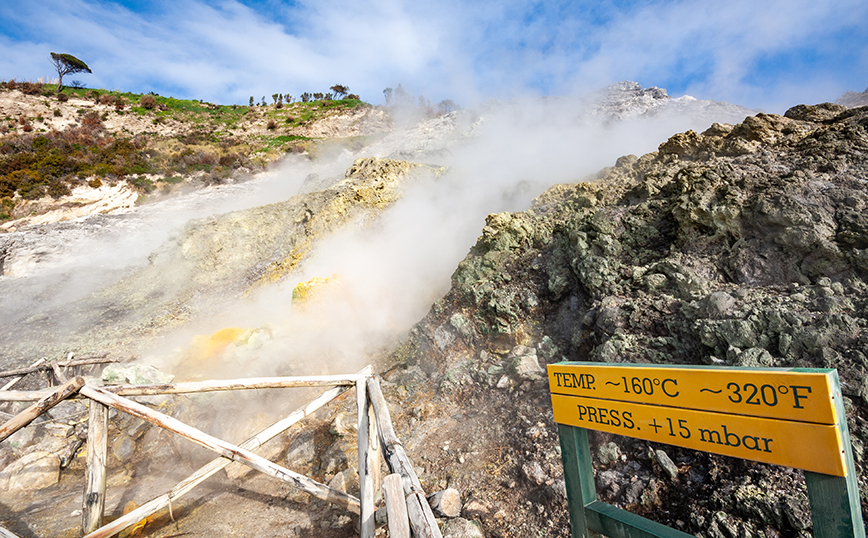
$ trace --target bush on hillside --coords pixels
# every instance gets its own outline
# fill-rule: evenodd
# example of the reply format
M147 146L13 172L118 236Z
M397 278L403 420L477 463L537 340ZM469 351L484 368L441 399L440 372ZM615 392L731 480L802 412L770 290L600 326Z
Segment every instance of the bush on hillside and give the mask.
M156 98L152 95L144 95L140 100L140 105L148 110L152 110L156 107L157 103Z
M20 90L24 93L28 95L38 95L42 93L44 84L38 83L25 82L21 84Z
M94 111L88 111L81 119L81 126L88 128L93 129L102 127L102 121L100 116L98 112Z

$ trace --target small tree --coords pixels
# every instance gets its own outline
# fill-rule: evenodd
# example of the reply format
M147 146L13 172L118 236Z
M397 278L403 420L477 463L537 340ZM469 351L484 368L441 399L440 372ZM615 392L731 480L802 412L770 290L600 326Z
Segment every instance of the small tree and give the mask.
M62 90L62 77L67 74L84 72L88 73L92 73L89 67L81 60L70 54L63 53L59 53L50 52L50 60L56 69L59 76L58 91Z
M385 101L387 106L390 105L391 100L393 92L393 89L390 87L388 87L383 90L384 98L385 96Z
M349 91L349 88L343 85L337 84L329 88L334 94L338 96L342 96L346 95Z

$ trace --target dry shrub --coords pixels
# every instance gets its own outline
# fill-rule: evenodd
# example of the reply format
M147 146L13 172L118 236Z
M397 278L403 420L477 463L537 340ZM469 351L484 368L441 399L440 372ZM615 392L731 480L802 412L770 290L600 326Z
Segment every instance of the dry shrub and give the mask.
M152 110L156 107L157 103L156 98L152 95L144 95L140 100L141 106L148 110Z
M267 126L266 126L268 130L275 130L277 126L275 121L272 119L271 119L267 122Z
M33 126L30 124L28 123L24 125L20 128L25 132L30 132L33 130Z
M10 90L16 90L18 87L18 83L13 79L6 82L6 88Z
M22 92L28 95L37 95L42 93L43 85L42 83L23 82L20 88Z
M115 104L116 100L117 100L116 96L109 94L104 94L100 96L99 97L99 103L105 105L110 105Z
M64 93L58 93L57 96L58 101L63 102L67 102L69 99L69 95Z
M95 111L88 111L81 119L81 123L83 127L92 128L98 128L102 126L102 121L100 115Z

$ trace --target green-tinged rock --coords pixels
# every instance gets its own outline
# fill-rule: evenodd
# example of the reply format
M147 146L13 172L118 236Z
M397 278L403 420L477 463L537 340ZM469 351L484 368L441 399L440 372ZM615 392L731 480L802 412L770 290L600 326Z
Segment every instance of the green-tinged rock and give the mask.
M111 364L103 370L102 379L105 383L118 384L132 384L136 385L149 384L161 384L170 383L175 379L173 375L161 371L153 366L141 364L122 365L118 364Z

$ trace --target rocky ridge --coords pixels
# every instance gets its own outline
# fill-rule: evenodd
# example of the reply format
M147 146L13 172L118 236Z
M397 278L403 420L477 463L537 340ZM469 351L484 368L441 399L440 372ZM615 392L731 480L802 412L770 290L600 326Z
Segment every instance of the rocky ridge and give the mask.
M548 401L547 384L541 366L562 360L612 362L837 368L841 377L865 513L868 497L868 477L864 470L864 446L868 438L868 333L864 214L868 200L868 110L827 104L794 107L783 116L760 114L734 126L717 124L704 132L677 133L650 155L624 157L589 182L554 187L537 198L529 211L490 215L476 245L453 274L451 291L436 304L393 358L390 387L423 401L426 384L438 385L437 405L460 410L461 423L438 431L456 454L473 452L473 440L460 432L471 431L487 446L502 445L487 461L498 462L499 473L468 472L445 455L433 465L459 489L472 492L487 510L479 514L489 536L508 536L546 528L550 536L568 536L557 439ZM603 434L594 435L598 490L602 499L698 536L718 538L741 536L808 536L811 525L799 472ZM506 518L496 517L498 504L517 508Z

